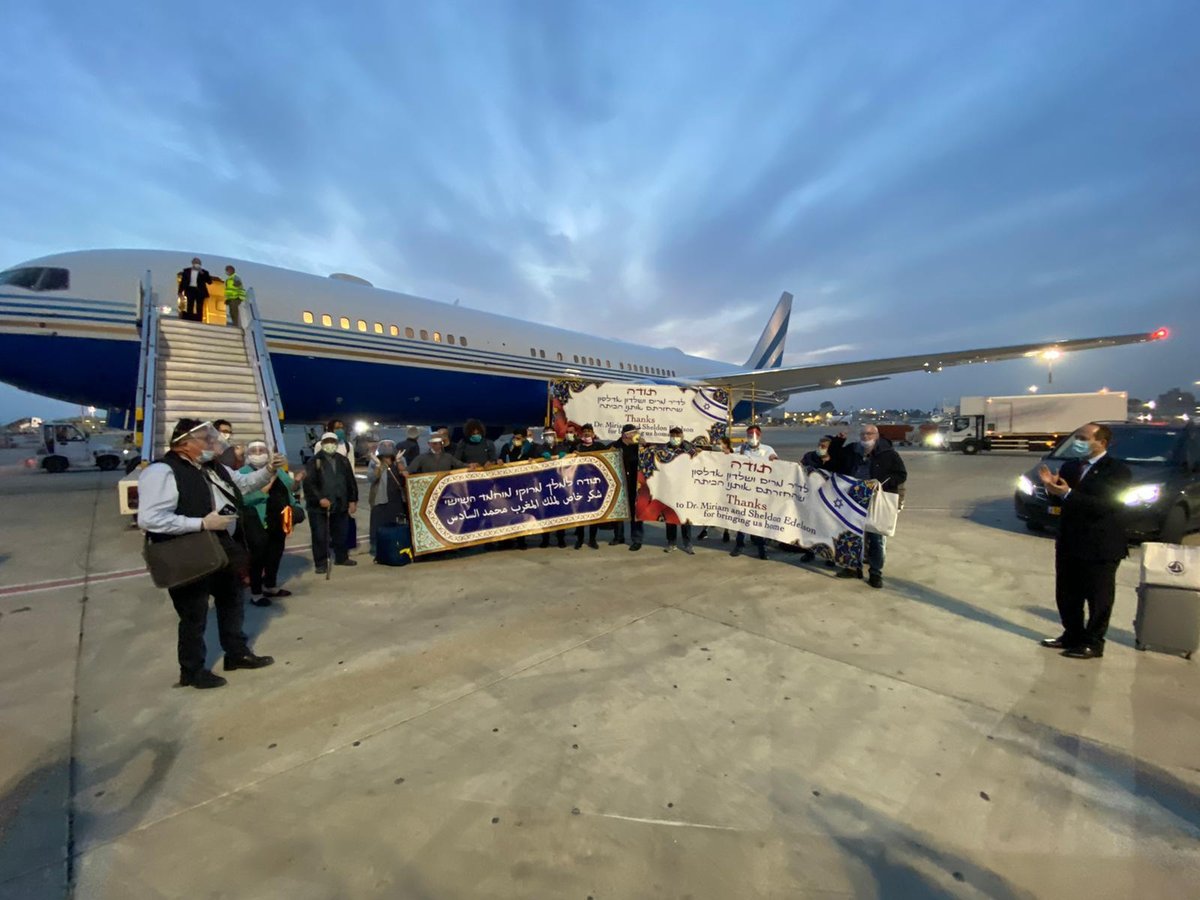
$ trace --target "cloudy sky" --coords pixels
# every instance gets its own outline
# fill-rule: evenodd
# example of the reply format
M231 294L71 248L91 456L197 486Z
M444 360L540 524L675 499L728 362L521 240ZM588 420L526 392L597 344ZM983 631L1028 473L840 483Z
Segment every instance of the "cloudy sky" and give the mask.
M782 289L797 296L785 363L861 358L1173 327L1169 343L1070 357L1056 366L1055 389L1127 388L1140 396L1200 379L1200 4L1193 2L613 2L213 2L202 4L0 0L6 59L0 69L0 268L54 250L151 246L247 258L322 274L347 270L384 287L734 361L744 360ZM964 393L1013 393L1047 380L1043 366L1023 361L930 376L913 375L828 396L841 404L928 406ZM60 408L0 386L0 420Z

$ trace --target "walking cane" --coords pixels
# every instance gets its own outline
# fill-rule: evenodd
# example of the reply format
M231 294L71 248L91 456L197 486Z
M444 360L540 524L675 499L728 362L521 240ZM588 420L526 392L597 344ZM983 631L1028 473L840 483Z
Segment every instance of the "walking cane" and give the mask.
M330 508L325 508L326 524L326 549L327 553L326 560L326 581L331 580L331 572L333 565L331 542Z

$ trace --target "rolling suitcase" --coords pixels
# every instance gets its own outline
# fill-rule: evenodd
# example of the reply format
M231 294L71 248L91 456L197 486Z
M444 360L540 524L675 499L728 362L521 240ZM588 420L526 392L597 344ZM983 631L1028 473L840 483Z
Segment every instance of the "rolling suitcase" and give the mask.
M1200 644L1200 591L1190 589L1149 584L1141 584L1137 590L1138 602L1134 625L1137 650L1150 649L1179 654L1189 660Z
M402 566L411 563L413 559L409 526L401 524L381 526L376 533L376 552L375 561L380 564L392 566Z

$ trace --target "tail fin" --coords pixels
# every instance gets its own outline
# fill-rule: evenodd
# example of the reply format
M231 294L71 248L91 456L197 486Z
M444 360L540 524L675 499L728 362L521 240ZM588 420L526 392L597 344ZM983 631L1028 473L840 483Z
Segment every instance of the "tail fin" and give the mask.
M749 370L757 370L781 367L793 296L785 291L781 297L750 356L743 367Z

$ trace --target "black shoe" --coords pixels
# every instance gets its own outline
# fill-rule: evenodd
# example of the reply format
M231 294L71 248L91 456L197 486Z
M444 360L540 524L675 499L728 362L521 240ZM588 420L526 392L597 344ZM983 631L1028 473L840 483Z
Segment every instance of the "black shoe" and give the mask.
M223 668L226 672L240 669L256 669L269 666L274 663L274 658L270 656L258 656L250 652L235 656L225 655Z
M810 550L804 550L801 556L801 562L807 563L815 561L815 553Z
M767 560L768 556L767 552L764 546L760 546L758 549L758 558L761 560Z
M625 542L623 538L617 539L619 538L614 538L608 542L609 546L613 546L620 545L624 544Z
M883 587L883 584L881 574L877 573L869 574L868 583L870 587L878 589Z
M258 597L251 597L250 603L258 607L268 607L272 605L272 600L270 596L265 595Z
M357 561L351 558L347 558L342 560L336 560L334 565L341 566L357 566Z
M1088 645L1068 648L1063 651L1062 656L1075 659L1088 659L1101 658L1103 655L1103 649Z
M1039 644L1043 647L1053 649L1062 649L1060 650L1070 649L1071 645L1065 639L1066 635L1060 635L1059 637L1042 639Z
M851 569L843 568L838 570L836 577L845 579L856 578L860 579L863 577L861 569Z
M642 545L639 541L634 543L630 544L629 549L631 551L637 551L641 549Z
M735 545L734 549L730 553L730 557L737 557L741 555L743 551L743 547Z
M599 544L594 540L589 540L587 546L591 549L596 550L600 550Z
M227 684L227 680L204 668L198 672L189 674L181 672L180 680L177 686L184 687L191 687L199 689L208 689L221 687Z
M584 543L583 538L577 538L574 545L574 549L577 550L581 549Z
M273 588L269 589L264 589L263 594L264 597L275 598L284 598L292 596L292 592L285 589L280 589Z
M322 575L327 573L328 569L328 564L324 565L316 566L314 570L315 574Z

